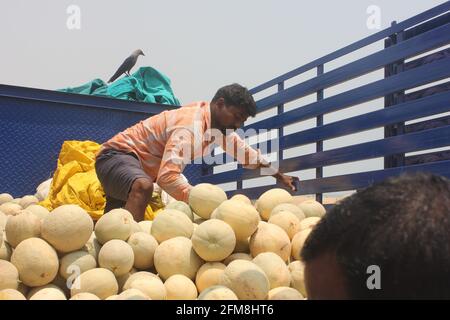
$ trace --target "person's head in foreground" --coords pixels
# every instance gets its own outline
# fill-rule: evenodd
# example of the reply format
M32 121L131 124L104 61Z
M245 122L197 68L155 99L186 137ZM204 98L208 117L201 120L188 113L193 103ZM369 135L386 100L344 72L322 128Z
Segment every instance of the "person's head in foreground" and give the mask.
M345 199L326 214L311 232L301 252L301 257L305 264L305 283L309 299L450 299L450 179L428 174L417 174L392 178L357 193Z

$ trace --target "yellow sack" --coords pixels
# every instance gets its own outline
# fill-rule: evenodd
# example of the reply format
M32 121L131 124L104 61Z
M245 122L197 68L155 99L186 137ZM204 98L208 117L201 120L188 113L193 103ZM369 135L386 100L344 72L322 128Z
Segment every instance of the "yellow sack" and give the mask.
M101 145L92 141L65 141L62 146L57 163L57 168L53 176L48 197L39 204L45 207L50 211L64 204L74 204L78 205L89 213L94 220L98 220L102 215L106 204L105 195L100 182L96 176L95 167L95 156L100 149ZM153 220L156 215L164 206L159 194L153 193L152 198L146 210L144 220Z

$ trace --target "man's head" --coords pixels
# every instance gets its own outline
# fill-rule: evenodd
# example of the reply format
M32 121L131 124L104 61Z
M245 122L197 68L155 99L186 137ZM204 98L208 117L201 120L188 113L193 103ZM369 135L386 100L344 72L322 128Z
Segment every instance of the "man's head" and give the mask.
M219 89L211 101L211 124L212 128L220 130L224 134L227 129L235 130L241 127L246 120L250 116L254 117L256 114L256 104L252 96L246 88L238 84L232 84L227 86L226 86Z
M345 199L322 218L310 234L301 252L302 259L305 263L305 282L310 299L417 299L450 299L450 180L442 177L425 174L417 174L392 178L357 193Z

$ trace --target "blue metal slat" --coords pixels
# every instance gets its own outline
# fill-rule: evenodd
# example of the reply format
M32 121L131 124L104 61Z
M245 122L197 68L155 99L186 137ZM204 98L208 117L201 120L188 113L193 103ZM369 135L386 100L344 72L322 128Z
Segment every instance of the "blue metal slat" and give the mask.
M379 170L345 175L329 177L318 179L305 180L300 182L300 188L294 195L305 195L310 194L332 192L352 190L364 188L393 176L397 176L403 173L410 173L425 172L445 176L450 178L450 159L444 161L434 162L430 163ZM278 183L273 185L230 191L226 193L230 197L235 194L244 194L253 199L257 198L266 191L271 188L284 188Z
M421 131L419 132L395 136L383 139L345 147L282 160L274 164L283 170L283 172L289 172L326 166L381 157L388 155L402 153L411 152L433 148L444 147L450 145L450 126L445 126L439 128ZM238 172L236 170L226 172L226 174L214 175L203 177L202 181L212 183L222 183L232 181L237 177L242 180L255 178L260 176L260 170L242 170Z
M376 33L322 57L282 75L264 83L250 90L252 94L256 93L271 87L305 72L320 65L336 59L349 53L357 50L405 29L409 28L424 21L431 19L436 16L440 15L450 10L450 0L442 4L421 13L391 27Z
M271 129L276 128L297 122L309 119L318 115L340 110L378 98L382 97L388 94L402 90L417 87L432 82L444 79L450 76L450 58L447 58L394 75L388 78L376 81L317 102L312 103L296 109L286 112L279 116L263 120L243 128L245 130L251 128L256 130L261 129Z
M276 93L257 101L258 111L264 111L278 104L287 103L321 89L329 87L368 73L384 66L388 64L444 45L450 43L450 23L410 39L389 47L348 64L286 89L282 92Z

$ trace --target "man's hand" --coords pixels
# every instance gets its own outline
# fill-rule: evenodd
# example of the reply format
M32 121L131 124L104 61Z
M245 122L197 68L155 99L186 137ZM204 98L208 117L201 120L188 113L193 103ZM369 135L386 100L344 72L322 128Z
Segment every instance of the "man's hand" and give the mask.
M279 172L274 175L273 175L277 180L278 181L282 183L286 186L292 191L297 191L297 188L296 183L300 182L298 177L289 176Z

